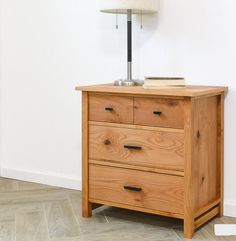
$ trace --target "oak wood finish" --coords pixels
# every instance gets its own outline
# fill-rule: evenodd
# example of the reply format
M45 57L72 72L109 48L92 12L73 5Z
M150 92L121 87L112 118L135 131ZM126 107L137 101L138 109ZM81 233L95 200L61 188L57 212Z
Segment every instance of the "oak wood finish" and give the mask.
M141 166L129 164L118 163L110 161L96 160L89 160L89 163L94 164L102 165L105 166L118 167L126 169L139 170L148 172L159 173L169 175L179 176L184 177L184 171L179 171L163 169L159 168L151 167Z
M92 205L89 201L88 190L89 187L88 182L89 173L88 162L88 92L83 92L82 95L82 191L83 197L82 195L83 203L82 201L83 209L83 217L90 217L92 214Z
M219 205L221 201L221 199L218 199L208 204L201 208L196 212L195 213L194 219L195 217L195 219L202 215L202 214L206 213L206 212L214 207Z
M129 164L173 170L184 171L184 135L179 133L172 133L155 131L141 130L137 130L122 128L117 128L97 126L91 125L89 129L89 158L96 160L108 160L121 163ZM125 148L126 146L142 148L139 150Z
M176 214L131 206L93 199L91 202L98 203L119 208L103 208L94 212L92 217L88 219L83 218L81 214L82 210L81 205L82 200L80 191L72 190L39 184L20 181L10 179L0 178L0 190L2 199L0 202L0 241L93 241L97 240L108 241L120 241L125 239L125 241L151 241L157 240L170 241L185 240L181 235L182 220L162 217L165 216L184 219ZM215 223L236 224L236 218L222 217L212 221L203 226L195 235L193 241L235 241L234 237L215 237L213 227ZM129 210L120 210L120 208L131 209ZM131 210L142 211L140 212L132 212ZM158 215L156 216L147 213L153 213ZM140 213L145 211L146 214Z
M156 98L134 97L134 124L141 125L165 127L184 129L184 104L183 100L157 98Z
M196 229L203 225L207 222L214 217L219 214L220 210L219 206L217 206L207 212L203 215L197 219L195 221L194 226L195 224L195 229Z
M130 87L116 86L112 85L114 84L99 84L101 85L84 86L80 86L76 87L76 90L81 91L87 91L91 93L103 93L129 95L133 96L137 95L146 96L151 96L158 97L156 96L167 97L172 97L175 99L181 97L196 97L209 96L214 95L212 96L223 94L221 93L227 92L228 88L227 87L219 86L221 87L215 86L186 86L186 88L175 88L177 89L172 88L164 89L165 88L159 89L145 89L141 86Z
M176 218L181 219L183 219L183 215L181 214L174 213L157 210L152 209L148 208L141 207L125 204L108 201L96 199L92 199L91 197L90 201L96 203L100 203L98 204L105 205L119 208L123 208L125 209L137 211L147 213L159 215L163 216Z
M89 167L90 174L89 179L89 198L103 200L108 200L112 202L147 208L155 210L156 209L161 211L174 213L183 214L183 178L181 177L161 174L144 172L140 171L96 165L91 164ZM129 186L139 188L142 190L140 191L125 190L124 186Z
M194 163L193 157L194 151L193 134L194 136L193 128L193 124L194 118L193 120L194 109L193 111L194 102L195 101L190 98L185 98L185 110L184 114L185 124L185 166L184 174L185 172L184 183L184 237L187 238L192 238L194 231L194 207L195 203L194 196L194 189L193 191L194 185L194 170L193 165L194 167Z
M143 130L156 131L163 132L176 133L180 133L184 134L184 129L167 128L151 126L146 126L130 124L125 124L109 123L93 121L89 121L89 125L94 125L99 126L110 127L123 128L139 130Z
M80 87L75 88L83 91L83 215L87 217L91 215L93 204L102 204L172 217L184 219L184 238L192 238L195 230L217 215L221 216L223 212L223 197L224 115L224 97L228 87L190 86L184 88L147 90L140 87L116 87L109 84L103 85ZM103 114L107 100L115 107L119 109L119 116L107 118L107 113ZM154 110L156 115L166 114L157 121L153 116Z
M195 203L194 208L195 211L211 202L212 201L220 197L220 189L217 188L217 183L219 180L217 177L218 170L220 169L220 166L217 166L217 114L217 96L213 96L206 98L202 98L195 101L194 110L193 126L194 150L193 162L194 166L194 186L193 190L195 191L194 196Z
M89 120L94 121L108 122L117 123L121 123L132 124L133 122L133 99L132 97L118 96L114 96L102 94L90 94L89 103Z

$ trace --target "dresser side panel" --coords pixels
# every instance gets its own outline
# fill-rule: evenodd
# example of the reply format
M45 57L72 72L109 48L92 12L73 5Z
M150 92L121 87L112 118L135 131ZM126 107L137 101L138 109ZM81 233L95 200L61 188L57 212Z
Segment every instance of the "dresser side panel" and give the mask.
M218 159L217 155L218 147L217 129L218 115L218 96L214 96L210 97L202 98L196 100L194 108L194 124L193 126L194 132L193 136L194 140L194 154L193 158L194 170L194 192L195 202L194 211L196 212L200 209L216 200L220 198L219 181L219 176L218 174L220 166L218 164Z
M92 205L89 201L89 189L88 178L89 174L88 163L88 117L88 92L84 91L82 93L82 209L83 217L90 217L92 214Z

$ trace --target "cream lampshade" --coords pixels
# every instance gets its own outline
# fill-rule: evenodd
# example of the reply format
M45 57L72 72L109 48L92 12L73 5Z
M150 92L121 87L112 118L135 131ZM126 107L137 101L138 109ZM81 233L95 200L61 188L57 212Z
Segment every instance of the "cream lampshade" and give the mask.
M117 14L127 14L127 57L128 61L127 66L127 78L128 79L115 81L115 85L131 86L136 85L140 85L143 83L135 79L134 81L132 78L132 14L153 14L157 12L158 10L158 0L100 0L101 2L101 9L100 7L101 12Z
M101 0L101 11L107 13L111 13L118 14L116 13L123 14L127 14L128 12L128 10L132 10L132 14L139 14L142 12L143 14L147 14L156 13L158 9L158 1L156 0Z

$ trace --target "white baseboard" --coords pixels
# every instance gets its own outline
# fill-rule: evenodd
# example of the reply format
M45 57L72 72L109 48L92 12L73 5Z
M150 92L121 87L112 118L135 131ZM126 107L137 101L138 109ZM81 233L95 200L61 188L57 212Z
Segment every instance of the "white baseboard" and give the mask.
M227 202L225 202L224 207L224 214L225 216L236 217L236 204L231 203Z
M73 178L66 176L56 174L42 173L37 172L33 171L15 169L3 168L1 170L1 176L6 178L10 178L19 180L32 182L49 185L59 187L67 188L71 189L80 190L82 189L82 183L81 179L77 178Z

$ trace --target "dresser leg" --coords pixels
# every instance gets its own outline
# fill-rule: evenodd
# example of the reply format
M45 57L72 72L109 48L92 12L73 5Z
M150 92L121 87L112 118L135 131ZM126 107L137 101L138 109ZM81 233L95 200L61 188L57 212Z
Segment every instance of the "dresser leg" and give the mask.
M223 217L224 215L224 211L223 202L221 202L219 206L219 212L218 217Z
M193 238L194 232L194 223L189 221L184 220L184 238L191 239Z
M85 202L84 200L82 207L82 216L86 218L88 218L92 216L92 204L89 202Z

